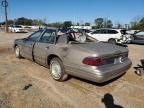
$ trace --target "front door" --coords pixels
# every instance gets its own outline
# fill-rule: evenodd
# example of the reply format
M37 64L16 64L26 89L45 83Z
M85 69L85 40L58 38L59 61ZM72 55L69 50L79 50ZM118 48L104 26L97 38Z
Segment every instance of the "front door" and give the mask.
M43 31L41 30L39 31L38 31L29 36L23 43L22 49L23 51L23 56L28 59L33 60L33 48L35 43L41 35Z
M35 62L39 63L39 64L47 66L47 58L49 54L53 51L53 47L55 46L56 34L56 30L51 30L53 29L49 30L46 30L41 37L38 42L35 43L33 51L34 58Z

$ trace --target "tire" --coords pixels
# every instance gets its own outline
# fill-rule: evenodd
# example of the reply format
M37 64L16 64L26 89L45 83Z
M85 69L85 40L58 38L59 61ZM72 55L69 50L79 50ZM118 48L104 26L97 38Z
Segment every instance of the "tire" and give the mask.
M20 54L20 50L19 46L16 46L15 49L15 54L16 58L22 58L22 56Z
M50 72L53 79L57 81L63 81L67 79L68 75L68 74L65 73L64 67L62 61L58 58L57 57L53 58L50 62Z
M115 44L116 44L116 40L114 39L110 39L109 38L108 43Z

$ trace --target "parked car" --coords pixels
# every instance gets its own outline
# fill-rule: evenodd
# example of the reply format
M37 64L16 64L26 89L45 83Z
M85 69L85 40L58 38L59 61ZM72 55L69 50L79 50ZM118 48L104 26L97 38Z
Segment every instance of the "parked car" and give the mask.
M73 37L71 33L62 35L57 35L57 30L55 29L47 29L43 30L40 30L35 32L28 37L27 38L19 39L15 40L14 45L15 53L17 58L19 58L23 57L33 61L39 64L47 67L50 68L50 71L52 78L58 81L63 81L70 75L78 77L92 81L100 83L105 82L121 75L127 71L130 67L131 66L131 62L128 57L128 49L124 47L119 46L112 44L105 43L99 42L90 42L90 40L83 42L76 41L76 37Z
M144 30L142 31L137 32L133 35L131 36L133 36L132 43L140 44L144 44Z
M105 28L101 28L103 29L98 29L90 33L87 33L87 35L92 37L98 40L99 41L107 42L115 44L118 43L130 43L131 41L131 35L129 35L125 32L127 31L123 29L115 29Z
M23 26L15 25L10 25L9 28L10 31L16 33L21 32L25 32L24 28L21 27Z
M136 33L137 32L139 32L139 30L127 30L126 33L132 35Z

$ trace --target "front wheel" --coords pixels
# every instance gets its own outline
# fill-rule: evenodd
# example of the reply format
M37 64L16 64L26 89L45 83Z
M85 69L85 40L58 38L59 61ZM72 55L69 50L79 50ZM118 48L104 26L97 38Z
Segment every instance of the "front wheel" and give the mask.
M15 52L16 58L21 58L20 51L20 50L19 46L16 46L15 48Z
M59 81L63 81L67 79L68 75L68 74L65 73L64 67L62 61L58 58L57 57L53 58L50 62L50 72L53 79Z

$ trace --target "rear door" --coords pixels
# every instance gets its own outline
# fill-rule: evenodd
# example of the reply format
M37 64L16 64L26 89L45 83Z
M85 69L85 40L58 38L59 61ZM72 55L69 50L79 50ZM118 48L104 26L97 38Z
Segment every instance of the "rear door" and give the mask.
M98 40L101 41L107 41L108 36L107 31L106 29L100 29L102 30L97 30L94 32L93 33L93 37Z
M50 54L52 52L55 45L56 37L56 30L51 29L47 29L49 30L46 30L40 38L38 42L35 43L33 51L34 58L35 62L36 62L42 65L46 66L47 64L47 58L48 54Z
M28 59L33 60L33 48L35 43L38 39L38 37L39 39L41 35L43 31L44 30L40 30L36 32L29 36L23 43L22 49L23 51L23 56L27 58Z
M101 35L98 37L101 38L101 41L108 41L110 37L108 33L107 34L107 29L102 29L101 31Z
M91 33L91 37L92 37L98 40L99 41L101 41L100 34L101 36L101 30L97 30Z

